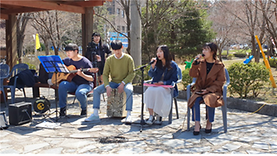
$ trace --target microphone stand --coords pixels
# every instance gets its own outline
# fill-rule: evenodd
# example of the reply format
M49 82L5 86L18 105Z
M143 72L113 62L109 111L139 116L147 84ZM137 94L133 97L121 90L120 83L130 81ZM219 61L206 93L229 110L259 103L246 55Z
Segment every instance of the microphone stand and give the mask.
M143 100L144 98L143 94L144 88L144 84L143 86L144 80L144 68L148 66L149 65L151 64L147 64L145 65L144 65L134 70L134 71L141 70L141 78L142 76L141 80L141 84L142 88L141 91L142 95L141 104L142 102L141 111L141 122L140 120L141 127L140 132L142 132L143 124L144 126L145 122L143 118L144 104Z

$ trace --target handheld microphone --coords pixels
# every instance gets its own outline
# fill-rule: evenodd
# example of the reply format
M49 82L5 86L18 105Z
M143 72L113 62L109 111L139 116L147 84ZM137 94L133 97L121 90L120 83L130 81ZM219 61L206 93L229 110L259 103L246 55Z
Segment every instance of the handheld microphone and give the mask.
M155 60L151 60L153 61L149 62L149 65L153 64L155 61ZM156 61L157 59L158 61L158 57L156 57Z
M196 61L201 58L195 58L194 61ZM204 56L206 55L202 53L203 58Z

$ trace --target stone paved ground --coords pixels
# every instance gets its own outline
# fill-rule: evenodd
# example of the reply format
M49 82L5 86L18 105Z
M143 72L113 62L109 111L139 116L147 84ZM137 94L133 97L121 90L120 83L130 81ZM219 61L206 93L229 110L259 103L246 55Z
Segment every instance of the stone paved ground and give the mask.
M97 123L91 123L83 122L84 118L79 117L80 112L78 103L68 105L68 118L58 120L57 124L61 125L54 129L44 128L36 128L37 125L45 121L55 123L55 113L48 118L43 119L40 115L33 113L33 122L18 126L10 126L8 129L0 131L0 154L98 154L277 154L277 117L257 114L252 114L240 110L228 109L228 132L224 134L220 107L216 109L215 121L213 124L213 130L211 134L205 134L203 128L199 136L192 135L193 125L191 121L191 128L187 131L186 114L187 109L185 100L178 99L180 119L176 119L175 108L173 111L173 120L172 124L168 124L167 119L163 119L163 125L143 125L143 131L140 133L141 125L139 124L126 125L121 122L121 118L108 118L106 115L106 102L102 101L100 114L101 122ZM139 123L141 106L141 96L135 93L133 110L132 114L133 120ZM51 102L51 112L55 111L55 107L54 94L52 89L41 89L41 94L47 97ZM28 101L33 102L31 88L26 89ZM204 108L202 105L201 110L201 125L205 128L204 113ZM22 92L16 92L17 101L23 100ZM92 98L89 98L89 104L88 113L92 114ZM73 97L69 96L69 103L72 102ZM1 110L7 110L2 103ZM149 114L145 111L145 119Z

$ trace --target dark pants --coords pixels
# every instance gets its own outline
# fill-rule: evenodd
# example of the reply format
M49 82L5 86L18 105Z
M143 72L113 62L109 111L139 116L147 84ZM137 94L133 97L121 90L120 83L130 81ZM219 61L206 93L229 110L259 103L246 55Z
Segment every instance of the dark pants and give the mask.
M195 103L192 108L192 121L200 121L200 101L204 100L203 99L203 97L198 97L195 102ZM213 122L214 121L215 109L215 108L210 107L206 105L206 119L209 119L210 122Z

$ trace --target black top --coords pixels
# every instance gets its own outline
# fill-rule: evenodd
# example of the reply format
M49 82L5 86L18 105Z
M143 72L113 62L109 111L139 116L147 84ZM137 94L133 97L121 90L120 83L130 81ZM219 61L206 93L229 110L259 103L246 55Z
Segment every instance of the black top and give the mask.
M92 68L92 64L91 63L87 58L84 57L78 61L73 61L72 59L68 58L63 59L64 64L67 66L73 65L78 69L83 68L81 69L88 68ZM88 81L82 77L78 75L77 75L71 80L74 82L78 85L85 84L90 84L93 83ZM92 73L88 72L84 72L85 74L92 75Z
M207 76L210 71L214 64L215 63L210 63L206 62L207 70Z

